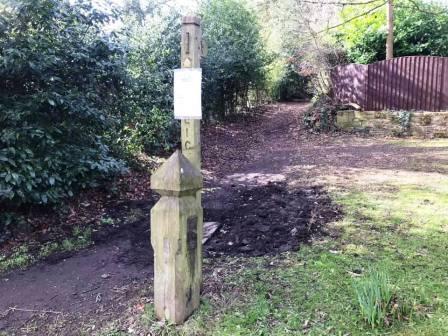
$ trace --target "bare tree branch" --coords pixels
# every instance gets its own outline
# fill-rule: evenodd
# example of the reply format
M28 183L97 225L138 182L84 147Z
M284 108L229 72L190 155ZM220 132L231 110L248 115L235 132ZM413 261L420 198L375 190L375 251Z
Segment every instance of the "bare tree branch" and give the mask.
M448 13L448 9L443 10L439 11L434 11L422 8L421 5L414 0L408 0L412 5L412 7L401 4L396 4L396 7L415 9L423 13L430 15L437 15L446 14Z
M323 1L304 0L300 0L301 3L313 4L320 5L331 5L344 6L361 5L365 5L373 3L380 1L381 0L371 0L363 2L353 2L333 1L327 1L329 2Z
M349 19L339 24L329 27L318 32L316 33L319 34L320 34L329 30L334 29L338 27L342 26L358 18L362 17L371 13L384 6L387 2L386 0L379 5L374 7L369 10L364 12Z

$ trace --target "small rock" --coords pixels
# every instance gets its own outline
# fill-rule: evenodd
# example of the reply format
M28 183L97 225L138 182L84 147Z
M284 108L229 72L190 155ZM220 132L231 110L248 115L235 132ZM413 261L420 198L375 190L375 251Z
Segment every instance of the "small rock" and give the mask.
M279 251L281 252L285 252L291 250L292 247L290 247L292 246L288 244L284 244L280 246Z
M253 250L254 249L250 246L243 246L238 249L242 252L249 252Z
M290 232L293 237L297 235L298 231L298 230L295 226Z
M245 220L244 223L244 224L248 226L253 225L257 223L257 220L254 218L249 218Z
M265 233L269 231L270 229L270 227L266 225L259 225L258 227L257 225L257 230L262 232Z
M102 274L101 277L101 278L106 279L110 278L112 276L108 273L104 273L106 274Z
M287 216L288 214L288 213L285 209L281 208L280 207L279 214L283 216Z

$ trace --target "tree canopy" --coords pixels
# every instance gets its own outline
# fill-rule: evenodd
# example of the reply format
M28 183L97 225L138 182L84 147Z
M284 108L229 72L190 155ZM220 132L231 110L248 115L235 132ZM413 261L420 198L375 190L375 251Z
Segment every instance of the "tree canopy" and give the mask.
M247 108L249 103L249 93L262 89L264 84L266 67L269 62L260 34L260 29L255 14L249 11L242 1L230 0L215 0L204 3L201 9L203 21L204 36L208 44L208 55L203 62L205 89L205 107L209 114L216 118L222 118L242 108ZM213 100L206 99L213 96Z
M438 4L425 2L421 0L401 0L395 2L395 16L394 56L430 55L437 56L448 56L448 9ZM386 18L384 7L378 7L382 2L378 1L361 6L348 6L341 11L341 21L346 23L338 27L334 33L337 43L341 43L348 55L350 61L365 64L385 59L386 29ZM354 20L350 19L360 16Z

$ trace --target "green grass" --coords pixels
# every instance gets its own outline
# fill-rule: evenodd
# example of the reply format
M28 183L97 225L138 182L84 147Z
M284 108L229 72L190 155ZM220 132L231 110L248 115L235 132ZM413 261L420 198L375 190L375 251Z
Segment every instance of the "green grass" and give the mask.
M92 244L91 235L92 231L89 227L82 229L76 226L73 230L73 237L64 239L62 242L62 251L68 251L79 250L88 246Z
M378 327L390 324L395 316L394 311L398 309L398 304L393 302L393 291L388 276L384 271L372 270L362 279L355 282L354 286L359 305L360 312L366 322L374 329Z
M22 245L17 248L8 256L0 255L0 271L5 271L11 269L18 268L22 268L28 265L34 261L34 257L30 254L26 245Z

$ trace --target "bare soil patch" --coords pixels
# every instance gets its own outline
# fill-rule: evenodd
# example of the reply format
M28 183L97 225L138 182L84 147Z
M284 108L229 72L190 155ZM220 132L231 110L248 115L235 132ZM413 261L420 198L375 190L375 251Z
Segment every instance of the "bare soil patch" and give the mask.
M224 224L219 232L215 234L205 247L206 255L212 257L226 255L259 256L298 249L301 243L308 243L313 235L321 233L326 223L336 220L340 214L339 209L334 205L326 192L320 187L301 188L289 190L286 182L270 182L263 186L240 188L234 185L232 194L235 198L232 207L219 211L215 211L216 220Z

